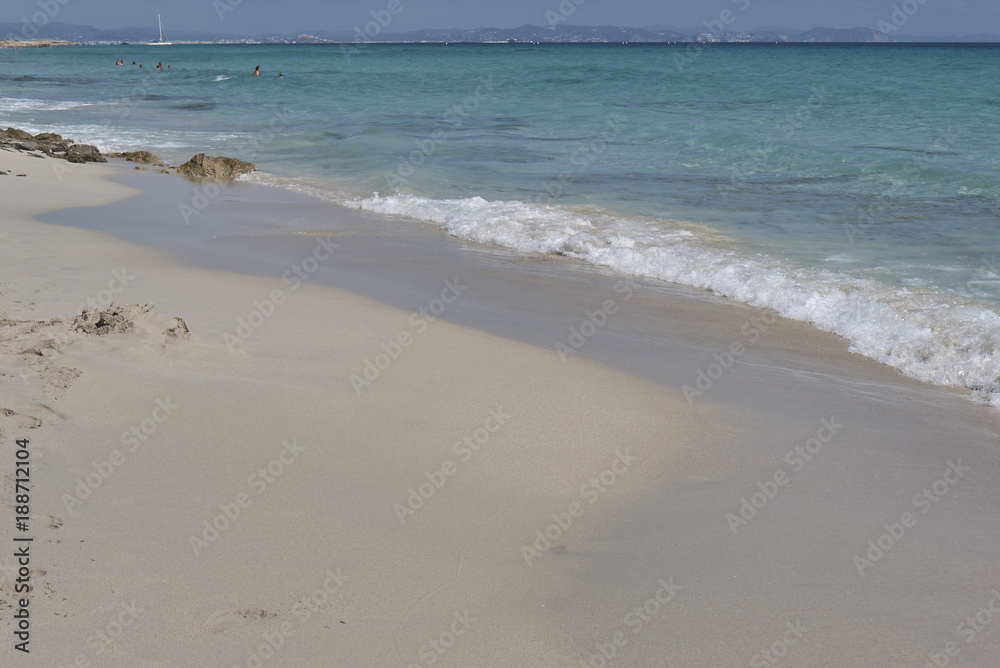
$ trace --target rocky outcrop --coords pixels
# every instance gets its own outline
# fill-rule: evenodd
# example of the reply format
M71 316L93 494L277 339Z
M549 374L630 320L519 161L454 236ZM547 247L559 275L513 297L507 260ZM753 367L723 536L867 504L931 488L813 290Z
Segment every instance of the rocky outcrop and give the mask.
M95 146L83 144L76 144L70 139L65 139L60 135L52 133L40 133L34 136L27 132L19 129L9 127L5 130L0 130L0 146L21 151L42 153L52 157L61 158L75 163L92 162L107 162Z
M67 144L73 143L73 140L63 138L61 135L53 133L44 132L34 136L34 139L41 142L53 142ZM24 131L17 131L24 133Z
M190 160L177 168L177 173L190 177L208 177L226 180L233 180L240 176L257 170L256 165L235 158L207 156L203 153L195 156Z
M161 166L165 164L161 158L148 151L143 150L108 154L108 157L119 158L129 161L145 164L149 164L157 166Z
M74 163L97 162L107 162L106 157L93 145L79 144L58 134L45 132L34 135L23 130L9 127L5 130L0 130L0 148L27 152L38 157L42 154L67 160ZM207 156L202 152L176 169L177 173L190 177L200 178L207 177L224 180L234 180L240 176L257 170L257 166L252 163L233 158ZM120 153L112 153L107 156L157 167L167 167L162 159L148 151L140 150Z
M97 148L91 145L81 144L73 144L67 148L65 158L70 162L75 163L98 162L107 162L106 158L99 152Z
M17 140L30 140L34 138L31 134L23 130L17 129L9 126L6 130L0 130L0 141Z

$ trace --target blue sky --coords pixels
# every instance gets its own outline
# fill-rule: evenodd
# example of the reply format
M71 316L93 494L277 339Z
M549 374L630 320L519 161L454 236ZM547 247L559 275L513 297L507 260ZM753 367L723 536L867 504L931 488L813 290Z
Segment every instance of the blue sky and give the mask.
M597 25L694 27L719 18L724 10L732 11L731 30L776 26L796 28L827 27L878 27L878 22L905 19L902 31L909 34L962 35L984 32L1000 33L1000 0L0 0L0 22L20 22L45 8L59 8L54 21L91 25L101 28L155 25L156 13L162 13L165 29L245 34L308 32L318 30L350 30L372 19L371 12L385 12L392 2L398 10L386 30L395 32L425 28L515 27L524 24L547 25L546 11L559 11L560 2L573 9L567 24ZM219 12L219 8L229 5L232 11Z

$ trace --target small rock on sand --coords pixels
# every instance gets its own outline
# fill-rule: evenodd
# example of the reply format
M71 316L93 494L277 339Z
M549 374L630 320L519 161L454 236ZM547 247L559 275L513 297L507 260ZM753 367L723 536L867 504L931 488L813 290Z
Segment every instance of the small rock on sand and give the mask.
M103 335L115 333L136 333L145 338L156 338L164 342L171 339L187 339L190 332L184 320L178 317L168 316L153 312L153 303L135 304L125 305L113 304L103 309L87 309L73 320L72 327L75 331L92 335Z
M191 177L209 177L226 180L232 180L243 174L249 173L258 170L255 164L236 159L225 157L210 157L203 153L195 156L190 160L177 168L177 173Z

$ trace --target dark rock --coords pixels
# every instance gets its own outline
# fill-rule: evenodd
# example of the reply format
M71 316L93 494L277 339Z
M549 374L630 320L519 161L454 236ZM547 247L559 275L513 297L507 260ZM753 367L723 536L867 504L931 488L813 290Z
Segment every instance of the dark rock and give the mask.
M44 147L43 144L33 139L24 140L16 139L11 141L9 145L18 150L27 152L34 151L44 151Z
M0 131L0 139L6 140L23 139L33 139L33 136L29 133L25 131L11 127L9 127L5 130Z
M0 130L0 146L24 152L37 152L56 157L64 157L68 147L72 140L67 140L55 133L41 133L34 137L25 131L9 127L7 130Z
M136 151L109 154L109 157L126 159L125 160L139 163L157 165L164 165L162 159L148 151L142 150Z
M249 173L257 170L257 165L237 159L225 157L210 157L203 153L195 156L190 160L177 168L177 173L191 177L209 177L226 180L232 180L243 174Z
M73 142L73 140L69 140L64 138L58 134L45 132L34 136L35 140L43 142L55 142L61 144L68 144Z
M107 161L105 157L101 155L97 148L91 145L81 144L75 144L69 146L66 151L66 159L70 162L75 163L98 162L102 163Z

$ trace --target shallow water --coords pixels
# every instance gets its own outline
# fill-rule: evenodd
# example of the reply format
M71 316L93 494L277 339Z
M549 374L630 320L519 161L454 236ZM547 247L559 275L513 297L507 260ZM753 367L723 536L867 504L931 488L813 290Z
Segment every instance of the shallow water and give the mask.
M177 163L200 151L252 159L264 170L253 178L363 209L420 218L463 238L529 252L560 253L631 274L678 282L772 309L846 337L859 352L928 382L972 388L993 404L1000 395L1000 268L996 255L998 139L996 133L1000 48L973 46L764 45L677 46L368 45L364 46L122 46L0 51L0 119L10 126L57 131L106 149L147 148ZM116 58L144 63L144 68L113 66ZM152 70L160 58L170 70ZM251 76L258 63L265 75Z

